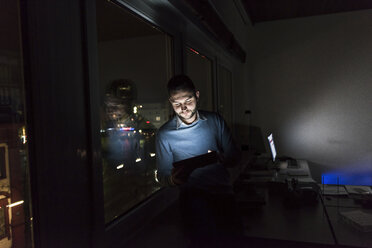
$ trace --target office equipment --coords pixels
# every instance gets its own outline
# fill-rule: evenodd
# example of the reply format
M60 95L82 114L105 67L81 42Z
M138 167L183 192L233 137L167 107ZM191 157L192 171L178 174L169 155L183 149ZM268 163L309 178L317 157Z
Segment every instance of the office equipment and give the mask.
M287 168L298 168L298 164L296 159L288 159L287 162Z
M271 152L272 158L273 163L275 164L278 162L277 159L277 153L274 141L273 135L271 132L270 135L266 138L268 139ZM294 169L299 167L298 161L295 159L288 157L284 157L278 160L282 161L284 160L287 164L287 168L292 168Z
M203 167L210 164L217 163L218 161L217 151L212 151L201 155L189 158L184 160L178 161L173 163L173 166L174 174L181 179L186 181L189 176L195 169Z
M303 205L316 204L318 200L318 196L319 188L317 184L313 182L302 182L300 181L296 178L287 178L286 181L287 188L285 193L285 197L284 199L286 204L290 206L298 206Z
M268 139L269 143L272 156L272 161L275 163L277 153L276 152L275 144L274 143L273 134L271 133L268 137Z
M294 167L288 167L288 163L286 161L282 162L278 162L279 171L279 175L284 175L296 177L301 177L299 176L306 177L311 177L311 174L309 169L308 164L306 160L297 160L297 167L293 168Z
M372 191L370 187L368 186L363 186L349 185L345 185L345 187L347 191L349 194L364 195L372 194Z
M319 186L321 191L323 195L348 195L348 193L343 185L334 185L320 184Z
M357 229L364 232L372 232L372 214L363 212L360 210L353 210L355 211L340 212L340 215L344 218L342 218L345 222L350 224Z

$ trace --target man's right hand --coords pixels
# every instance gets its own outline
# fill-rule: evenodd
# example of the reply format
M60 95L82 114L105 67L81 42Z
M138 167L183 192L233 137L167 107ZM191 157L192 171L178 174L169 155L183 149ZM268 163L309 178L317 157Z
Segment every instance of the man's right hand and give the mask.
M178 168L173 167L171 173L171 182L175 185L180 185L186 183L188 177L190 173L190 172L185 169L182 167L176 167Z

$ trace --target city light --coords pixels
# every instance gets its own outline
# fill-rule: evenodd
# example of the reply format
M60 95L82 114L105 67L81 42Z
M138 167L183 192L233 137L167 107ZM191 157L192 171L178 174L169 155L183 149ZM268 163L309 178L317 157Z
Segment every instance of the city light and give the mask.
M141 158L137 158L136 161L136 162L140 162L141 160Z
M120 130L123 131L134 131L135 128L129 127L121 127Z
M133 109L133 113L136 114L137 112L137 106L134 106Z
M208 149L208 153L211 153L213 151L209 150Z
M155 157L157 155L154 153L150 153L150 157Z
M196 54L199 54L199 52L191 48L188 49Z
M121 164L116 167L118 170L123 168L124 166L124 164Z
M140 128L139 133L142 133L142 130Z
M12 207L20 205L24 203L23 199L22 201L20 201L7 205L7 207L12 208Z
M151 121L146 121L147 124L151 123L149 122Z
M23 144L26 144L27 140L26 131L25 127L22 127L22 132L21 139Z
M157 170L155 170L154 173L155 181L158 182L159 182L157 176Z

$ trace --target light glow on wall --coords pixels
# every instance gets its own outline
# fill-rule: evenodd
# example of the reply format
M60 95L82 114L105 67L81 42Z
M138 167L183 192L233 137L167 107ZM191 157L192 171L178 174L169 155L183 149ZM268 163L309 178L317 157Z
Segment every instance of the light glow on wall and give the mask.
M324 173L322 175L322 184L347 185L370 186L372 186L372 169L368 170L360 171L352 171L344 169L345 170L341 170Z

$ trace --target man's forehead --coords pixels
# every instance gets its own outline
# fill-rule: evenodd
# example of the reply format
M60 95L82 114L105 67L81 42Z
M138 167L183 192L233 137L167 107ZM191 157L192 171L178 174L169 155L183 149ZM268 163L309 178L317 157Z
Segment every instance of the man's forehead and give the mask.
M193 97L194 95L194 93L190 91L177 91L175 92L170 94L170 100L174 101L181 100Z

